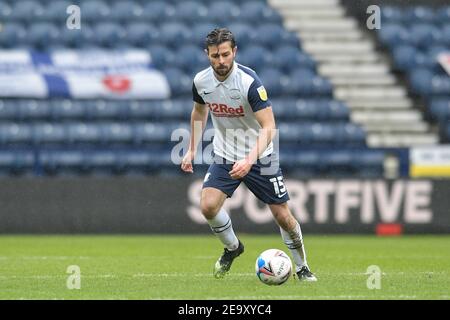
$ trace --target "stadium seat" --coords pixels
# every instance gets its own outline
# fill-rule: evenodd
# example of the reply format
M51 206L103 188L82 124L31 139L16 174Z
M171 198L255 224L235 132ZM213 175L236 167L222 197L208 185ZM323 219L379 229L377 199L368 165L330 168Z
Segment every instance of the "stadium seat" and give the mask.
M49 46L60 45L60 33L58 29L54 24L46 22L38 22L34 23L32 27L28 28L27 35L27 39L31 45L32 45L36 48L43 50L48 50Z
M444 6L437 10L436 14L437 20L441 22L442 23L450 23L450 6Z
M311 96L313 93L312 80L315 76L315 74L312 70L303 68L298 68L292 72L289 76L289 81L283 85L283 93L288 95L301 96Z
M440 29L431 24L421 23L423 24L415 24L410 28L409 43L413 44L415 47L422 48L427 48L431 45L440 42L442 37Z
M110 10L110 15L111 19L121 22L135 21L141 17L143 13L143 9L139 3L134 1L129 0L112 2Z
M384 162L385 156L384 151L380 150L366 150L364 151L356 151L352 152L352 162L355 166L357 170L357 175L362 178L378 178L383 177L384 171Z
M398 7L386 5L381 6L381 20L385 23L392 23L390 22L396 23L400 23L404 21L405 19L402 9Z
M97 150L91 151L85 153L84 157L84 161L87 171L92 174L97 175L105 174L108 175L114 174L119 172L120 166L119 157L116 151L108 150Z
M366 140L366 134L363 128L357 124L351 123L347 123L343 124L337 124L335 128L335 141L341 145L354 146L365 146Z
M433 23L435 19L435 14L434 10L430 7L422 6L414 6L407 10L406 11L404 15L405 15L405 21L411 24L422 23Z
M4 100L0 100L0 121L11 120L18 120L20 117L19 108L17 107L17 103L13 100L6 99Z
M282 21L280 14L265 3L265 1L259 1L244 1L240 7L241 11L239 18L243 21L245 21L253 25L257 25L267 23L275 23L281 25Z
M109 146L117 144L132 144L134 140L134 137L132 125L128 123L102 123L99 125L103 136L103 142L109 145Z
M423 69L417 69L412 71L409 76L409 79L413 92L426 96L430 94L431 92L431 84L433 76L433 74L429 69L425 69L421 68Z
M211 1L208 7L208 21L220 25L225 25L232 21L236 21L241 19L241 11L239 7L233 3L226 1ZM245 19L242 21L246 21Z
M67 128L69 137L69 144L79 144L83 145L88 144L93 145L97 144L101 144L103 136L100 126L96 124L88 123L74 122L76 123L71 123L67 124Z
M153 159L151 155L151 151L143 150L127 150L119 154L119 159L120 167L123 172L127 174L140 174L151 173L155 170L155 166L152 161Z
M33 140L32 130L30 126L26 124L13 123L11 122L7 122L0 125L0 144L8 146L13 145L21 144L26 145L26 144L31 145Z
M69 1L63 0L60 0L56 1L50 1L43 3L44 5L44 9L41 18L43 20L50 22L59 23L64 22L68 19L67 8L70 6L75 3Z
M248 45L241 53L237 55L237 62L238 62L253 69L257 72L261 71L265 67L271 64L273 59L272 55L270 51L264 47L257 45Z
M86 105L84 101L72 100L67 99L65 100L54 99L49 101L52 111L52 116L55 121L68 120L80 120L87 117Z
M107 21L111 14L110 8L106 2L98 0L91 0L89 1L83 1L80 5L80 10L82 14L82 20L88 22L96 22Z
M196 46L200 49L204 49L205 45L205 41L207 36L213 29L218 27L219 26L213 23L203 22L199 22L201 23L197 23L193 24L192 29L193 31L192 44Z
M0 175L17 175L29 172L33 169L35 162L34 155L32 151L7 150L0 150Z
M402 44L408 44L410 39L410 34L405 27L399 24L390 23L386 23L379 31L379 37L381 42L385 45L389 47L393 47Z
M193 78L190 77L180 69L172 67L163 70L163 72L166 76L169 83L172 94L175 97L182 95L189 95L192 91L192 84Z
M135 144L140 145L144 144L161 143L167 143L170 139L171 131L166 124L152 123L137 123L134 127Z
M161 37L160 38L162 43L168 47L175 49L182 47L183 45L192 43L193 39L192 29L191 31L185 24L178 22L167 22L160 24L160 33Z
M175 15L175 9L172 5L168 4L163 1L150 1L143 3L143 9L141 19L146 22L155 23L160 23L173 20L173 18Z
M89 119L96 120L121 119L125 118L126 112L127 111L124 102L120 101L93 100L90 105L86 109L86 114Z
M450 98L442 98L438 99L434 99L431 101L430 106L428 112L432 120L436 122L446 122L450 121Z
M26 43L27 41L27 30L22 24L13 22L8 22L10 23L5 23L2 27L0 31L0 47L7 48L15 48Z
M10 18L12 20L28 22L35 21L39 20L42 16L44 12L44 8L42 6L38 1L27 0L25 1L18 1L13 3L11 7L11 11Z
M159 69L163 68L167 68L168 66L172 66L175 62L175 56L172 50L164 46L160 45L153 45L149 46L150 56L151 54L152 63L155 67Z
M187 24L194 24L200 21L208 20L208 10L206 6L202 3L198 1L183 1L181 2L177 2L175 6L174 5L175 11L174 20L183 22Z
M109 48L116 47L118 43L120 43L125 38L126 34L125 30L117 24L110 22L101 22L96 24L94 28L95 37L94 38L98 46Z
M51 119L51 107L47 101L36 100L32 99L27 100L19 100L17 107L18 107L20 116L21 119L26 121Z
M274 52L273 57L273 61L276 66L285 72L290 72L296 68L310 68L311 70L315 70L316 64L312 58L308 54L301 52L299 48L289 45L285 45L280 47Z
M355 173L355 166L350 152L343 150L341 151L337 151L327 152L326 156L324 156L321 160L324 169L322 173L326 175L326 176L335 177L350 176Z
M204 51L200 47L192 45L186 45L184 46L180 46L180 48L174 52L176 57L173 65L183 70L186 74L193 75L209 66L209 62L207 57Z
M151 24L143 22L133 22L128 24L126 28L126 35L125 39L131 46L138 47L147 47L156 44L160 41L160 33L156 27Z
M334 121L341 122L345 121L345 122L349 121L350 117L350 112L347 106L343 103L338 101L332 100L323 100L318 103L319 108L317 108L316 117L317 121Z
M267 91L269 97L276 97L282 94L282 86L281 82L283 81L283 74L276 68L265 68L258 74Z
M32 130L33 140L35 144L40 146L45 145L53 144L58 145L62 145L68 142L69 139L67 130L65 125L49 123L38 123L33 125L32 126Z
M87 164L85 160L85 152L78 150L42 150L39 154L39 163L44 173L49 175L60 174L72 174L77 175L82 174L87 172Z
M253 43L253 42L256 37L256 31L250 24L243 22L237 21L239 22L235 22L228 24L229 31L230 30L234 34L236 42L237 45L239 50L244 50L249 44Z
M82 25L82 29L75 29L61 28L61 32L60 41L65 47L70 48L76 48L74 49L80 48L91 47L95 44L94 37L95 36L93 29L87 23Z

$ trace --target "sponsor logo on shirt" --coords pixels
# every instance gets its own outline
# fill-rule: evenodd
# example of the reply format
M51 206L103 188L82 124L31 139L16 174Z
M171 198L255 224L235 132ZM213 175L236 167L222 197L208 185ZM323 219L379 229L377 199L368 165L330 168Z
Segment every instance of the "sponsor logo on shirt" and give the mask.
M245 115L243 106L240 106L236 108L229 106L225 104L211 103L207 103L207 107L210 109L214 116L219 117L241 117Z

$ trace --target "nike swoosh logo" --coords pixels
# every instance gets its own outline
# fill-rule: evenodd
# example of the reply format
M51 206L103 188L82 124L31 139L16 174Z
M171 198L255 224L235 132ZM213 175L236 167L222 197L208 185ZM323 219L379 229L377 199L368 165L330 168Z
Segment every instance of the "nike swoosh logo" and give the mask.
M288 193L286 192L280 195L277 196L280 198L281 198Z
M206 95L210 94L214 91L209 92L203 91L203 94Z

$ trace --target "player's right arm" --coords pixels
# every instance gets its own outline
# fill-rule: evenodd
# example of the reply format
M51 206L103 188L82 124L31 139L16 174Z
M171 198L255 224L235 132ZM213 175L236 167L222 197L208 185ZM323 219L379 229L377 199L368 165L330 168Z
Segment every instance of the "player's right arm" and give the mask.
M196 154L197 148L202 136L204 128L205 128L208 116L208 109L205 104L194 102L194 106L191 115L191 132L190 139L189 148L181 163L181 169L186 172L192 173L193 169L192 162Z

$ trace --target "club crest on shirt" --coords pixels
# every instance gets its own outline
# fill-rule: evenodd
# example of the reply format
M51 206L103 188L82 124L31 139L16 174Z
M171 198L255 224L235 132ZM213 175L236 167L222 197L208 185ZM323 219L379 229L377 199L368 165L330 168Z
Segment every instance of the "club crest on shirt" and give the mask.
M261 86L257 88L257 90L262 101L267 101L268 97L267 96L266 88L265 90L264 86Z

